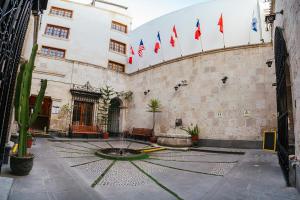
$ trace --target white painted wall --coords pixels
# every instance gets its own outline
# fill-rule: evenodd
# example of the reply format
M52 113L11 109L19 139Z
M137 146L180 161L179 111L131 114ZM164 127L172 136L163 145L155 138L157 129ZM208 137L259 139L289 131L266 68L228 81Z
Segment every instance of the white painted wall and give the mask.
M115 61L121 63L126 64L127 60L127 56L109 51L109 44L110 38L128 44L128 34L122 33L111 29L111 24L112 20L125 24L126 24L129 31L131 28L131 18L127 15L125 9L122 13L113 11L114 9L109 10L99 7L100 3L95 7L89 5L77 3L71 1L55 0L50 0L48 3L48 8L43 15L40 26L38 43L40 46L44 45L64 49L66 49L66 59L79 61L98 65L106 68L109 60ZM47 24L51 24L70 28L70 32L69 39L62 39L45 35L45 29ZM53 6L68 9L73 11L73 16L71 19L49 14L51 6ZM28 58L30 51L32 45L26 45L24 57Z
M257 0L212 0L212 1L191 6L183 9L163 16L145 24L132 31L129 36L130 43L134 48L136 52L133 64L127 66L127 72L130 73L140 69L145 68L158 63L163 60L169 60L180 56L181 55L187 55L202 51L201 42L194 39L194 33L196 29L196 19L199 17L202 34L202 42L204 51L215 49L223 48L223 39L221 34L217 25L221 13L223 13L225 46L229 47L248 44L248 43L255 44L260 43L260 36L259 32L251 31L251 23L253 12L254 10L257 17ZM176 26L180 44L173 49L170 44L170 37L172 32L172 28L175 23ZM154 54L154 46L156 39L157 31L160 31L162 42L162 48L159 54ZM142 38L145 46L144 56L140 58L137 53L139 43ZM270 32L266 32L265 29L264 22L262 22L262 36L265 42L270 42ZM261 20L264 21L263 6L261 3L260 6Z

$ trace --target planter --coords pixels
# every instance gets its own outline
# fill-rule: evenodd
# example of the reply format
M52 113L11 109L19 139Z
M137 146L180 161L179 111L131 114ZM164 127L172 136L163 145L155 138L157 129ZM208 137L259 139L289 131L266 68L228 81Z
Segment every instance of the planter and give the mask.
M151 143L156 143L157 141L157 137L153 136L151 137L149 138L151 139L149 139Z
M195 145L196 145L199 139L199 136L197 135L192 135L191 138L192 144Z
M32 169L33 165L33 163L34 155L30 154L28 156L24 157L17 157L17 155L11 155L10 158L10 167L14 175L23 176L28 175Z
M103 135L103 139L108 139L109 137L109 133L108 132L104 132Z
M32 146L33 141L32 136L28 136L27 139L27 148L31 148Z

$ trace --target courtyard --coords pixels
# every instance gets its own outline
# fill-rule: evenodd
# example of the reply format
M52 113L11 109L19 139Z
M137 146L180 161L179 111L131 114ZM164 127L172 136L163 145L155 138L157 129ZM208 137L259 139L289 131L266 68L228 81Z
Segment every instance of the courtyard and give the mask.
M299 52L300 12L300 0L292 0L133 0L1 0L0 5L0 200L226 200L300 200L300 105L300 56Z
M9 194L9 200L58 200L65 199L80 200L84 199L88 200L97 199L109 200L128 199L151 199L174 200L178 199L203 200L236 200L240 199L287 200L294 200L299 199L296 189L287 187L280 168L276 154L259 150L212 148L196 148L192 150L165 150L149 153L149 158L143 160L127 161L116 161L99 158L94 153L101 148L120 147L138 149L148 148L152 144L141 141L113 139L109 140L61 139L48 139L38 138L32 150L35 155L35 164L30 175L25 177L11 176L9 168L3 168L4 176L16 178Z

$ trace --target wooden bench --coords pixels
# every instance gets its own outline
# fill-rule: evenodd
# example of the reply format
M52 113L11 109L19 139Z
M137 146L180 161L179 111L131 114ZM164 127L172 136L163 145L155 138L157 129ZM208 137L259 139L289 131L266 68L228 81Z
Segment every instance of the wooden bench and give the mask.
M69 126L69 135L70 137L77 136L84 136L88 137L90 135L100 136L101 133L102 135L102 130L96 125L90 125L92 126L84 125L74 125L74 124Z
M132 132L127 135L130 137L140 137L144 138L148 140L150 139L150 136L151 138L153 134L153 130L152 129L142 128L133 128Z

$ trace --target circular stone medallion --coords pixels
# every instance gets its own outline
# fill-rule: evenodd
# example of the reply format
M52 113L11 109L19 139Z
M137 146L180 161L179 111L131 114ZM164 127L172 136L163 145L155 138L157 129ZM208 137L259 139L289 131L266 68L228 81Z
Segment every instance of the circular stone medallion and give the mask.
M113 160L138 160L145 159L149 157L149 155L142 152L138 150L123 148L125 149L119 148L104 148L106 149L101 149L95 152L96 155L103 158Z

